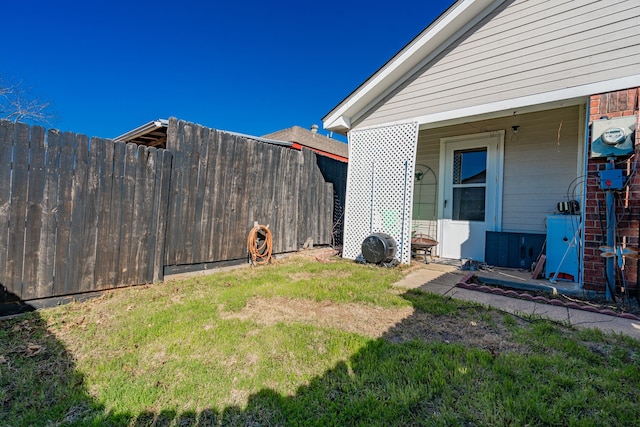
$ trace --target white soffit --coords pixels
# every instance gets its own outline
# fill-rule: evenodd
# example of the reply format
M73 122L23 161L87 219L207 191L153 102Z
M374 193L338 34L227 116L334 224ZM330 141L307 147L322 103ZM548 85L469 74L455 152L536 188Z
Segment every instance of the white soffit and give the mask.
M323 127L330 130L345 131L345 127L363 114L373 105L397 87L437 55L452 42L501 4L505 0L459 0L437 19L337 106L323 118Z
M420 129L426 129L452 125L469 122L534 112L576 105L584 104L591 95L640 86L640 74L632 76L574 87L569 87L565 89L496 102L421 116L414 119L419 123Z

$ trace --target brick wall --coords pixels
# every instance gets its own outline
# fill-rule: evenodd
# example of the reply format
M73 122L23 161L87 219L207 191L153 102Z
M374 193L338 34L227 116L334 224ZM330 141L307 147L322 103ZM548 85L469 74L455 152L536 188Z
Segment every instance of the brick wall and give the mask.
M599 247L606 244L606 192L599 189L598 171L606 168L607 158L589 158L587 169L587 194L585 210L584 289L604 291L606 284L606 258L601 257ZM630 184L626 190L616 193L615 199L617 224L616 229L616 244L636 247L640 246L640 174L634 174ZM605 116L610 118L635 115L639 115L638 107L640 88L632 88L608 93L590 96L589 124ZM615 168L624 170L627 177L635 168L635 162L640 154L640 131L635 131L635 155L628 159L615 159ZM635 289L638 285L638 261L627 258L624 268L624 280L630 289ZM622 272L616 271L616 284L619 291L623 280Z

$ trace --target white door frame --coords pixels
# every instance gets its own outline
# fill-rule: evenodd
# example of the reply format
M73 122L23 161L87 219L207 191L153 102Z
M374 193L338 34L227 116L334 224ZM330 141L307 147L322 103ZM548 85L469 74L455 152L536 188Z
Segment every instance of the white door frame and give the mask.
M501 231L502 217L502 203L504 156L504 130L486 132L452 137L440 138L440 162L439 179L438 198L439 213L438 218L439 241L438 252L444 256L445 228L445 221L451 221L451 202L447 208L444 203L446 195L448 166L447 161L447 151L453 144L457 145L456 149L472 148L484 146L488 147L487 167L488 175L487 179L492 179L491 185L494 191L486 194L486 213L492 217L486 217L487 230L494 231Z

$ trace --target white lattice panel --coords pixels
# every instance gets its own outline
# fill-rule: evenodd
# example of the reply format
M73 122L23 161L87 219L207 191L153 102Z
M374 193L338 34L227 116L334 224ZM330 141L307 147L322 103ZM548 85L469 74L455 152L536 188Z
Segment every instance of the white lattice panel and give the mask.
M353 131L349 135L349 160L345 220L343 256L349 259L354 259L360 255L362 242L370 233L381 232L389 234L396 240L398 247L397 256L401 263L410 263L410 240L413 188L418 130L418 124L414 122L405 123Z

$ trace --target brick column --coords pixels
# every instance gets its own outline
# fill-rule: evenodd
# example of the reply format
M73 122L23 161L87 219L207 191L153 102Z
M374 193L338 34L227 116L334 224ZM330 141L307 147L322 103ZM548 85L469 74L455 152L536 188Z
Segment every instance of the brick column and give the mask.
M590 290L605 291L606 281L606 259L601 257L599 247L606 244L606 192L599 188L598 171L606 168L607 158L589 158L587 166L587 182L585 210L584 263L584 288ZM616 193L616 208L615 215L617 219L616 234L616 245L622 245L625 241L627 246L640 247L640 174L634 173L627 189ZM638 104L640 91L640 87L590 96L589 125L605 116L609 118L635 115L639 116ZM640 154L640 131L635 131L635 154L627 159L615 159L615 168L624 170L627 177L635 171L637 159ZM626 259L624 271L624 279L629 289L635 289L638 285L638 260ZM616 283L618 291L623 281L623 276L617 270ZM636 128L640 122L637 121Z

